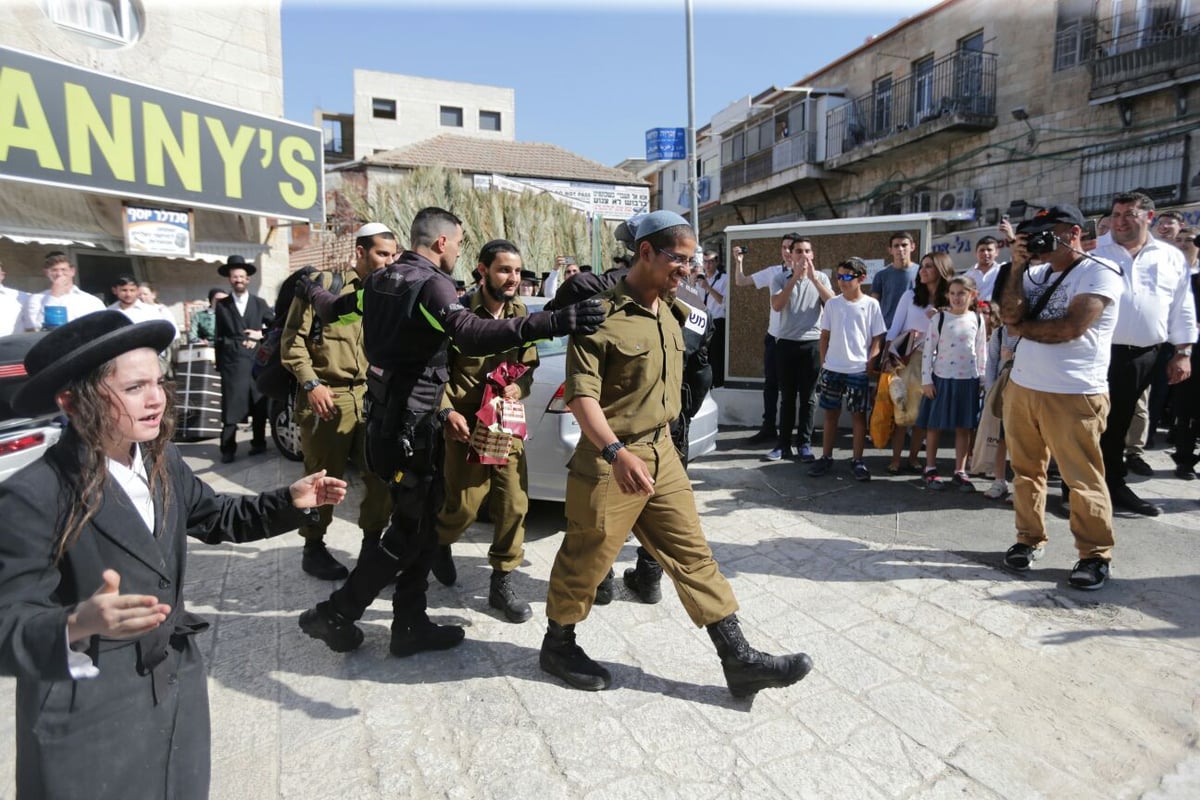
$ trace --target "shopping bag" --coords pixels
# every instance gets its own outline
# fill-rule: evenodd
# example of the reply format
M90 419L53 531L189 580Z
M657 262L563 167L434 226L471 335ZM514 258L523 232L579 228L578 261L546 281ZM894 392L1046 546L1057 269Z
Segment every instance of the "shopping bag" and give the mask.
M504 398L504 388L519 379L528 369L526 365L513 362L504 362L487 375L482 404L476 414L476 422L469 441L467 462L494 465L506 465L514 437L522 440L528 435L524 407L520 401Z
M975 442L971 457L971 474L978 475L989 475L993 472L997 447L1000 441L1001 427L1000 418L995 415L985 401L975 437Z
M907 362L898 368L889 389L895 407L894 412L895 425L902 427L910 427L916 422L921 401L923 396L921 371L922 351L918 348L910 356Z
M877 448L886 449L890 443L895 424L894 417L894 406L890 393L890 384L893 379L892 373L885 371L879 374L877 391L872 411L870 426L870 432L873 445Z

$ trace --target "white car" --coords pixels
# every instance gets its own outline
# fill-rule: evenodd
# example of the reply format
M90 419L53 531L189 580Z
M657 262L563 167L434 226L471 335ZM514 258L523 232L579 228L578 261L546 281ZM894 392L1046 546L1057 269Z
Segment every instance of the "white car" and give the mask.
M14 415L10 405L13 394L26 378L23 362L25 354L45 334L39 333L20 333L0 338L0 483L17 471L41 458L47 449L59 440L62 430L58 415L53 414L32 418Z
M535 371L531 393L524 401L527 425L526 445L529 493L531 499L561 502L565 499L567 465L581 434L579 426L564 402L566 336L537 343L540 364ZM689 436L689 461L714 451L718 429L718 407L709 393L691 424ZM521 297L530 312L541 310L547 298L535 297Z

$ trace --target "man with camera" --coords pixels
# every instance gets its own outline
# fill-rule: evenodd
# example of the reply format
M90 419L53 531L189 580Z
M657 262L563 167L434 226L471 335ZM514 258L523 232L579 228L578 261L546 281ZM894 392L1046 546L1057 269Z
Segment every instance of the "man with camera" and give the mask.
M1147 516L1158 516L1160 510L1134 493L1124 481L1128 470L1124 457L1127 434L1139 399L1150 384L1161 346L1168 342L1172 349L1166 366L1168 384L1175 384L1187 379L1191 372L1190 357L1196 337L1196 314L1191 291L1189 270L1180 251L1171 243L1155 239L1150 233L1155 217L1153 200L1140 192L1117 194L1112 203L1112 245L1098 248L1094 254L1115 262L1122 271L1124 292L1120 300L1118 318L1113 336L1108 378L1111 405L1101 443L1106 478L1114 506Z
M1108 579L1113 543L1111 504L1102 466L1100 439L1109 407L1108 368L1110 348L1123 286L1117 265L1082 253L1083 216L1074 205L1057 205L1018 225L1010 274L1000 291L1001 316L1012 335L1022 337L1015 349L1014 364L1003 397L1005 434L1014 475L1014 504L1017 541L1004 555L1005 566L1023 572L1042 555L1047 536L1044 517L1048 455L1055 456L1063 481L1077 499L1071 503L1070 526L1080 558L1069 575L1070 586L1085 590L1100 589Z

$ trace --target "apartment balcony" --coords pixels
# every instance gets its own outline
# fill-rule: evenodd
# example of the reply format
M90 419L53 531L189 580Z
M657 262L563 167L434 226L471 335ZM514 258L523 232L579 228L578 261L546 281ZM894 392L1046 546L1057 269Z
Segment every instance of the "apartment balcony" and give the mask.
M801 131L775 143L744 159L726 165L721 168L720 194L723 201L732 202L806 178L822 177L825 173L817 167L817 134L813 131Z
M1089 99L1102 102L1118 97L1170 86L1200 81L1200 16L1185 20L1179 20L1098 42L1095 56L1091 62L1092 82Z
M885 85L877 83L874 91L834 108L827 113L825 167L835 169L944 132L970 133L991 130L996 126L996 54L973 51L962 51L925 65L912 73Z

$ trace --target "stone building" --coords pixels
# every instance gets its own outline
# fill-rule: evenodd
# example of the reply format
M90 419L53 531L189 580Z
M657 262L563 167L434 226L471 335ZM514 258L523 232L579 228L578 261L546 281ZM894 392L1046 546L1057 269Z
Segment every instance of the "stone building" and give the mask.
M210 286L224 285L215 268L234 253L258 264L252 290L271 296L288 269L287 220L324 220L320 130L282 120L282 63L279 0L264 0L244 5L110 0L9 0L0 35L0 180L0 254L12 288L43 291L42 264L46 251L66 250L79 269L77 281L84 290L104 297L114 276L125 272L156 284L160 298L184 324L186 302L204 297ZM168 220L148 229L145 222Z

